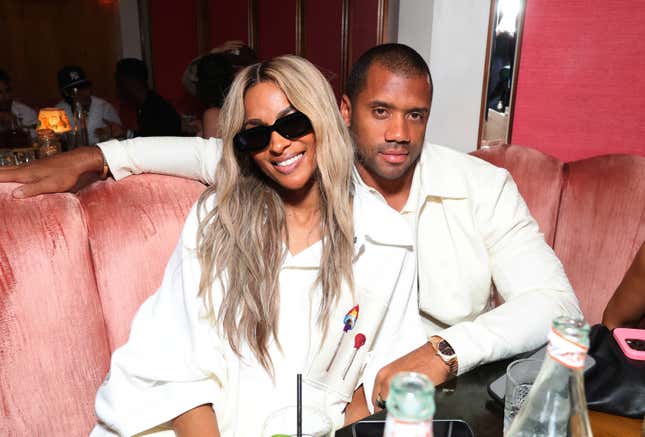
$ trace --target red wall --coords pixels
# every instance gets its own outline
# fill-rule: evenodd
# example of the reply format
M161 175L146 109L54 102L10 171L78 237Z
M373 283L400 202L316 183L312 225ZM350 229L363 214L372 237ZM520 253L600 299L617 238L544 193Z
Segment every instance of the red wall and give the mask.
M377 44L377 31L376 27L378 12L378 2L373 0L355 0L350 3L350 16L351 24L350 47L351 52L350 63L350 68L362 53L373 46Z
M295 53L296 5L296 0L281 0L277 2L274 0L257 0L257 46L256 51L260 59L266 59L285 54Z
M320 69L330 82L337 96L340 97L340 79L341 59L340 55L341 39L342 0L327 0L323 2L307 2L305 9L304 25L305 33L304 41L305 57Z
M195 113L198 106L196 99L188 95L181 83L181 75L190 61L197 56L198 45L197 24L197 2L193 0L182 2L174 0L150 0L149 5L150 28L153 64L151 70L157 92L174 104L179 113ZM330 81L337 96L340 96L342 0L304 1L304 56L320 68ZM261 60L296 51L296 0L256 0L256 52ZM248 44L249 1L207 0L209 49L229 40L241 40ZM350 65L363 52L377 42L378 1L372 0L351 0L349 15L349 55Z
M233 40L240 40L248 45L248 1L216 0L209 0L208 5L210 44L209 48L215 47L226 41Z
M149 2L151 45L154 62L152 69L154 76L155 87L162 96L172 99L181 97L181 77L184 69L197 54L196 6L194 2L179 2L172 0L156 0Z
M513 127L511 142L536 148L566 161L610 153L629 153L645 155L645 37L644 10L641 2L624 0L568 0L529 0L527 4Z

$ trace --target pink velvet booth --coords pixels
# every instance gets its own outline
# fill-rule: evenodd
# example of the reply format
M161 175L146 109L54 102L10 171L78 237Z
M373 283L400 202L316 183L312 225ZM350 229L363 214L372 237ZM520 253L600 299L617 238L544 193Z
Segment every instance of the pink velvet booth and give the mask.
M95 184L77 195L65 194L43 196L16 202L9 194L15 185L0 185L0 436L86 436L94 423L93 405L95 393L108 369L110 353L127 339L130 321L139 304L157 288L167 261L175 245L185 217L204 187L196 182L164 176L145 175L129 178L119 183L109 180ZM529 148L507 146L475 152L478 156L510 170L549 241L561 257L589 322L598 322L605 304L626 270L633 255L645 237L643 222L645 207L645 158L626 156L602 157L566 164Z
M175 245L184 220L191 206L205 187L199 183L173 177L146 175L117 183L111 180L97 183L77 196L70 194L49 195L22 201L11 200L10 192L16 185L0 184L0 436L87 436L95 420L93 409L95 394L108 369L111 352L126 341L131 320L140 303L159 286L165 265Z
M472 154L509 170L547 240L561 260L578 298L585 317L589 323L599 323L606 304L620 282L645 238L645 157L633 155L606 155L565 163L534 149L513 145L493 147L479 150Z

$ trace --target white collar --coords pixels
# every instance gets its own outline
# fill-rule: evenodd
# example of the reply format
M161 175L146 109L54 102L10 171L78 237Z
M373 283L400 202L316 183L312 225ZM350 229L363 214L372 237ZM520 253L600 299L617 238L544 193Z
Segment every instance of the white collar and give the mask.
M383 245L409 247L413 247L414 241L408 228L397 212L381 200L379 200L368 190L371 190L359 181L355 186L353 213L355 241L355 252L358 252L367 239L374 243ZM395 220L382 220L390 213ZM396 223L400 220L400 224Z

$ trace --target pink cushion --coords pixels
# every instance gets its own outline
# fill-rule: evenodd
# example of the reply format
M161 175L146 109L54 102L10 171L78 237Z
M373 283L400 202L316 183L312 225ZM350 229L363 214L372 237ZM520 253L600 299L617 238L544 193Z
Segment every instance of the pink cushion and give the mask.
M108 369L109 352L102 311L96 288L87 239L87 229L77 197L65 194L42 196L32 199L19 201L11 199L10 192L16 185L0 184L0 436L87 436L94 421L94 400L96 391Z
M499 167L503 167L510 172L529 208L540 227L548 244L553 245L561 191L563 184L562 162L535 149L514 145L504 145L502 146L493 146L475 151L472 155L479 157Z
M141 303L159 287L167 263L176 245L187 214L205 187L197 182L179 178L155 175L141 175L127 178L119 182L108 180L93 185L79 194L89 225L89 237L92 257L111 351L124 343L128 337L131 319Z
M645 239L645 158L633 155L610 155L591 158L567 164L568 175L562 198L554 248L564 265L569 278L579 299L584 314L589 323L599 323L605 306L626 272L637 250Z

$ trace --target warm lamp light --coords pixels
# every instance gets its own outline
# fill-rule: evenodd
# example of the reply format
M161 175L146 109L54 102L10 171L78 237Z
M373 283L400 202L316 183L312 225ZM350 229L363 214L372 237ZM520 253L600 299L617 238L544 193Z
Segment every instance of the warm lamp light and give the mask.
M38 129L50 129L59 134L71 131L70 122L64 110L60 108L43 108L39 111L38 118L39 124Z

